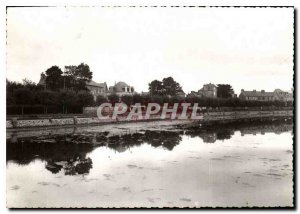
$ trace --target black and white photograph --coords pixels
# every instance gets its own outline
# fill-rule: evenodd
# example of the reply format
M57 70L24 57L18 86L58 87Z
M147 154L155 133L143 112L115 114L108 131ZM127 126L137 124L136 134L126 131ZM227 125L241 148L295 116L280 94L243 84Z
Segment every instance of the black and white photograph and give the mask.
M204 6L74 6L6 6L6 170L6 208L295 208L295 132L295 62L295 8L291 6L279 7L226 7Z

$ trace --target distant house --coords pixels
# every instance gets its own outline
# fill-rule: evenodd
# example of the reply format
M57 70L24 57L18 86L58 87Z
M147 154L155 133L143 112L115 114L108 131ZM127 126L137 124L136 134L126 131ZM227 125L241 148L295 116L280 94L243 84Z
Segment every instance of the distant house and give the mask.
M276 100L281 101L285 101L285 102L289 101L293 101L293 94L289 92L282 91L281 89L275 89L274 92L265 92L265 90L257 91L256 90L250 91L246 91L242 89L240 94L239 97L241 99L245 100L264 101L274 101Z
M217 86L213 84L210 83L208 84L203 85L202 89L199 90L198 93L200 97L204 97L215 98L217 97Z
M108 88L106 82L102 83L96 83L96 82L92 80L86 84L88 90L90 91L94 98L95 101L99 95L105 97L106 97L108 92Z
M251 91L245 91L243 88L240 93L239 98L243 100L256 101L275 101L275 93L273 92L265 92L264 90L258 91L255 90Z
M202 88L196 92L197 91L192 91L186 96L190 97L194 97L207 98L216 98L217 96L217 86L213 84L209 83L210 84L204 84Z
M185 98L186 96L185 92L181 91L179 92L176 93L176 94L178 97Z
M39 82L38 81L38 85L40 85L44 87L46 87L46 76L42 71Z
M96 82L92 80L88 82L87 82L86 86L89 91L90 91L94 98L95 101L97 97L98 96L100 95L106 97L108 92L108 88L106 83L96 83ZM42 85L42 86L46 87L46 75L43 73L41 73L41 76L38 85Z
M117 94L118 96L131 95L135 94L134 87L129 85L124 82L119 82L114 85L115 86L110 86L109 89L109 94Z
M276 89L274 90L275 98L276 100L285 101L285 102L289 101L293 101L293 93L284 91L280 89Z

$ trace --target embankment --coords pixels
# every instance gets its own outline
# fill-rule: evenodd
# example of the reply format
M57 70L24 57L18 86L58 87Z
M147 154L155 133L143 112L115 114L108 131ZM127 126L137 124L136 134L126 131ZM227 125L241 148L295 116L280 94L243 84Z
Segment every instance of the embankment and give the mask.
M129 121L124 117L120 117L116 120L110 119L99 119L96 117L80 117L74 116L69 118L54 118L28 119L14 118L6 120L6 126L7 130L15 129L43 127L51 127L74 126L99 125L105 124L124 123L138 122L141 121L145 122L147 120L139 120ZM293 111L291 110L260 111L246 111L214 111L208 112L201 114L201 118L198 120L187 120L191 123L195 122L224 121L232 121L241 119L274 118L293 118ZM159 115L153 115L148 121L159 121L161 120ZM175 120L172 122L178 121L177 123L179 124L184 121L178 122L181 120ZM166 121L171 119L167 118Z

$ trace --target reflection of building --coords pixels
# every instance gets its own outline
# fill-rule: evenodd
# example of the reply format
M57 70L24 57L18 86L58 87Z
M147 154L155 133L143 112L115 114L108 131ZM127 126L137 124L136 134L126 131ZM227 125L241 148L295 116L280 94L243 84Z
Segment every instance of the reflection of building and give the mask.
M118 96L129 95L133 95L135 93L134 88L135 87L130 86L124 82L119 82L114 85L115 86L110 86L109 89L109 93L112 94L117 94Z
M278 134L292 130L293 126L292 124L281 124L283 123L278 124L274 123L276 124L256 125L258 126L248 127L241 127L240 130L242 136L247 135L252 135L270 133L274 133Z
M106 97L108 92L107 84L105 82L103 83L97 83L92 80L91 81L87 83L87 87L89 91L90 91L94 98L95 101L98 95L105 97Z
M216 142L217 138L217 133L213 132L215 133L203 133L199 134L199 137L202 138L204 143L212 143Z

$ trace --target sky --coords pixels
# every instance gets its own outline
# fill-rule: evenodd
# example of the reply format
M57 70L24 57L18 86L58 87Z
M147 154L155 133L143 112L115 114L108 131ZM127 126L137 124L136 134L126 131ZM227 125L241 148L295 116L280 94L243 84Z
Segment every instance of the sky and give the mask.
M119 81L123 81L134 87L137 92L148 91L148 83L155 79L160 80L171 75L182 87L184 92L197 91L206 83L223 84L231 84L235 92L239 94L241 89L250 90L261 90L272 91L277 88L290 91L293 87L293 8L169 8L89 7L15 7L7 9L7 68L6 75L8 80L21 82L24 77L38 83L40 74L52 66L57 64L63 71L64 65L78 65L83 62L89 65L93 75L93 80L97 82L105 82L110 86Z

